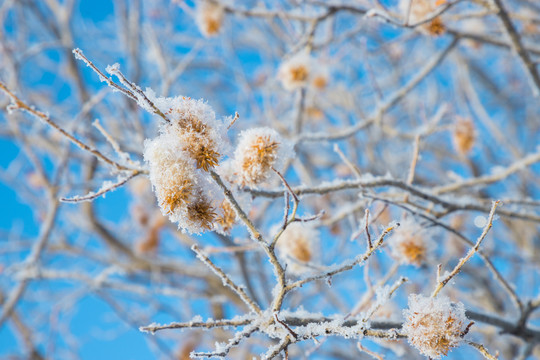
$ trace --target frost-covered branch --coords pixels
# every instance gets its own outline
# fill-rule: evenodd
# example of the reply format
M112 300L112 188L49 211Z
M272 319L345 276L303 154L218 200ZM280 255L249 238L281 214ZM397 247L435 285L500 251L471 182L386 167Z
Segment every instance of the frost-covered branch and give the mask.
M108 164L117 170L128 170L126 171L134 170L139 171L139 169L134 169L120 164L103 155L100 151L87 145L65 130L55 122L45 113L35 109L34 107L28 105L17 97L12 91L10 91L4 83L0 81L0 89L10 98L11 102L9 106L9 111L18 110L25 111L53 128L81 149L90 153L97 158Z
M206 265L217 275L222 279L223 285L231 288L245 303L250 309L252 311L258 314L261 314L261 310L257 304L249 297L241 287L237 285L218 267L201 251L197 245L193 245L191 248L197 255L198 258Z
M486 223L482 232L476 243L468 252L465 257L461 258L459 262L449 274L443 277L440 276L440 273L437 277L437 285L435 289L432 294L432 297L435 297L449 281L461 271L461 269L465 264L473 255L479 251L479 248L482 242L491 228L493 223L495 212L500 202L496 200L493 204Z

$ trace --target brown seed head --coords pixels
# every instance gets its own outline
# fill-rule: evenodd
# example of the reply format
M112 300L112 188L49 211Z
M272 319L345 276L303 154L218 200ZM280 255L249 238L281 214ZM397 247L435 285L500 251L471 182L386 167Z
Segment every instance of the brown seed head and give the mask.
M191 154L196 161L197 167L198 169L202 169L205 171L209 171L210 168L212 168L218 164L218 160L220 155L219 153L204 145L200 145L195 148L191 148L190 151Z
M218 33L221 27L221 22L219 19L211 18L207 18L205 24L205 26L206 34L211 35L209 36L214 35Z
M404 331L407 333L409 342L423 354L433 359L437 359L447 355L452 348L457 346L461 343L464 332L468 330L466 325L468 320L465 315L465 309L462 303L452 303L447 297L441 296L434 298L426 297L419 295L411 294L409 298L409 309L405 310L404 313L406 320L403 326Z
M408 261L408 263L413 264L418 266L422 264L426 260L426 256L427 250L425 246L422 242L414 241L404 241L400 243L401 251Z
M321 75L314 78L312 84L313 82L313 86L319 89L322 89L326 87L328 82L327 78L324 76Z
M162 207L166 214L170 214L174 212L177 207L190 203L193 186L192 182L188 179L184 179L179 181L175 186L168 187L161 189L160 194L159 192L160 206Z
M439 36L443 34L446 30L446 28L443 22L442 21L440 16L434 19L428 24L426 25L426 29L428 33L434 36Z
M220 213L217 217L217 221L222 228L225 233L229 233L236 221L236 214L230 203L226 200L224 200L219 207Z
M199 200L193 203L188 204L188 216L189 220L193 222L198 224L203 228L210 231L213 227L213 223L217 216L214 208L208 200L204 198L200 198Z
M271 140L269 136L261 136L256 139L248 150L243 159L242 165L242 172L245 174L251 174L245 178L242 183L243 187L247 184L257 184L266 179L268 173L276 160L279 143ZM256 169L259 171L254 171Z
M461 154L463 155L467 154L471 150L475 143L475 133L474 126L473 122L469 119L459 119L455 125L455 129L453 135L453 141L455 149Z
M299 66L291 67L290 71L291 79L296 82L301 82L306 81L309 75L309 72L306 66L302 65L297 65Z
M292 256L298 260L304 262L308 262L310 261L312 257L308 242L307 241L303 241L299 240L301 241L296 241L290 244L289 245L290 255Z

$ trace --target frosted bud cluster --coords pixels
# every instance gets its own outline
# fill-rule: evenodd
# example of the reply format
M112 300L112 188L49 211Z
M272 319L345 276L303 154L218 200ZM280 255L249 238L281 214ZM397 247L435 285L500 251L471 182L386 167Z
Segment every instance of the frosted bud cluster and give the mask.
M216 120L215 114L211 107L202 101L183 97L167 98L158 98L151 92L147 90L147 95L161 111L167 115L171 122L162 126L158 137L145 141L144 157L149 167L150 179L157 197L159 205L163 214L168 216L171 221L178 223L179 227L191 233L197 233L214 228L216 217L216 201L222 202L220 193L209 177L208 172L218 164L222 153L227 150L226 129L221 121Z
M410 3L409 23L412 24L420 22L429 17L437 8L441 0L415 0L411 2L410 0L400 0L399 6L402 14L406 17L407 15ZM439 15L431 21L421 25L419 27L422 32L432 35L439 35L445 32L445 26Z
M292 157L294 153L292 144L288 141L282 138L275 130L268 128L253 128L240 133L237 147L234 153L234 157L228 165L230 169L229 179L243 186L256 186L268 179L272 173L272 168L279 171L286 160Z
M323 66L309 55L309 54L302 52L293 56L281 64L278 70L278 78L281 82L284 88L289 91L295 90L299 88L305 87L310 84L316 88L321 89L327 86L329 76L327 68Z
M287 269L293 273L299 275L310 269L305 265L314 260L319 241L319 233L317 229L308 223L298 222L292 222L282 233L277 242L277 248L280 254L285 260L287 264Z
M401 222L401 226L394 230L394 231L387 241L390 248L391 254L399 263L419 266L426 262L435 246L434 241L430 238L428 233L419 226L411 217Z
M420 351L424 355L434 359L439 359L443 356L446 356L451 349L458 346L462 340L468 324L468 320L465 315L465 309L462 303L452 303L446 296L440 296L435 298L425 297L421 295L412 294L409 296L408 307L403 313L405 318L403 329L406 333L410 344Z
M198 27L201 33L206 37L211 37L217 35L220 31L222 27L223 21L225 16L225 12L223 6L215 1L209 0L201 0L197 2L196 9L195 20Z

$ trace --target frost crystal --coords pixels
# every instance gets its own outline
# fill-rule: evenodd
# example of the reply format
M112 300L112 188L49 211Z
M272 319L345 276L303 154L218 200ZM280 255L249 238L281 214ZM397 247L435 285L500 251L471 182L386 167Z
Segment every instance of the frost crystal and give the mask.
M278 240L277 247L281 254L286 260L288 265L287 269L293 273L298 275L303 273L310 269L305 264L313 261L315 253L319 240L319 232L313 226L300 222L294 222L289 224Z
M419 266L426 262L430 253L435 246L435 243L430 238L428 233L424 230L411 218L401 222L401 226L395 230L389 238L388 241L392 256L398 261L403 264L409 264Z
M235 181L242 186L255 186L263 182L268 179L272 172L272 167L279 171L287 159L293 157L293 148L291 144L280 136L275 130L268 128L255 128L246 130L241 133L239 142L234 154L234 173L236 177Z
M425 297L421 295L411 294L408 301L409 308L403 311L405 321L403 328L407 335L410 344L416 348L423 354L433 359L438 359L448 354L451 348L458 346L462 340L463 333L466 328L468 320L465 315L465 309L462 303L452 303L446 296L440 296L435 298Z

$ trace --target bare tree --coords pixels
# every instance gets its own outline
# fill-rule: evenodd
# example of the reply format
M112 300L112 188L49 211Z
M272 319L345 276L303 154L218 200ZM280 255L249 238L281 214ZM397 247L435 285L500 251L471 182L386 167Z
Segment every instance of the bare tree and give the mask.
M540 6L533 0L464 0L222 1L174 1L1 0L0 5L0 86L3 205L2 242L0 246L0 355L12 358L78 358L98 356L84 344L105 340L128 357L138 356L120 345L121 337L161 358L310 358L317 359L448 358L525 359L540 357L540 231L540 72ZM112 314L112 324L106 325L103 316Z

